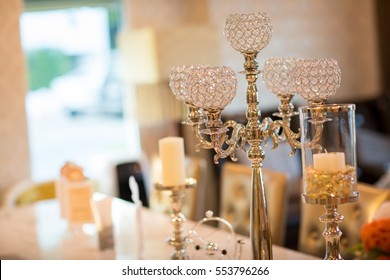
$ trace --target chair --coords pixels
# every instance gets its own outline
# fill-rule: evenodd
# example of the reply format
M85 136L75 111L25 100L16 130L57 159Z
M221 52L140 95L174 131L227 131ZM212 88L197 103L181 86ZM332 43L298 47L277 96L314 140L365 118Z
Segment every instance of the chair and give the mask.
M205 185L206 180L205 176L207 169L207 164L205 159L194 157L186 157L185 161L186 167L186 176L197 180L197 184L195 188L185 190L182 207L182 212L185 216L187 218L191 220L197 220L203 217L205 212L205 206L204 199L206 186ZM172 207L170 193L167 191L158 191L152 188L150 199L150 208L157 212L170 213ZM159 159L155 158L152 163L152 176L156 182L160 180L161 176L161 163Z
M222 166L221 191L221 207L220 212L222 217L229 221L232 225L236 232L245 235L249 235L250 219L251 178L252 170L250 166L246 165L227 162ZM268 208L268 213L270 224L273 244L283 245L286 228L286 209L287 195L286 178L285 174L265 169L262 170Z
M2 206L7 208L17 206L29 204L39 201L44 200L51 199L55 198L55 180L41 182L37 183L28 179L19 182L12 186L5 192L2 203Z
M370 221L375 212L383 202L390 199L390 190L376 188L368 184L358 183L359 194L359 198L358 202L339 205L338 210L339 213L345 216L345 220L338 225L343 234L342 233L340 244L340 253L344 258L348 256L347 249L359 243L359 232L362 225ZM320 257L325 257L325 241L322 235L325 225L319 221L319 217L325 213L325 207L320 205L302 204L300 229L298 245L298 250L302 252Z

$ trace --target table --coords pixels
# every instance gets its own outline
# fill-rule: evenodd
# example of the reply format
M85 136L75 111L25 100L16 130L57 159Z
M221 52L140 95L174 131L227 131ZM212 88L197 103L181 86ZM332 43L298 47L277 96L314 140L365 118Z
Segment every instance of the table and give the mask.
M68 229L67 222L60 218L60 208L57 200L47 200L30 205L0 210L0 259L86 259L90 260L99 259L139 259L136 250L137 246L135 214L136 210L135 205L123 200L95 193L94 201L108 200L112 214L113 234L115 242L114 249L102 251L98 249L98 240L95 225L84 225L84 234L72 234ZM173 249L163 241L172 234L172 227L169 216L142 208L143 252L143 259L158 260L169 259ZM285 260L305 260L317 258L295 251L274 245L273 250L274 259ZM249 237L239 236L244 242L241 259L252 259ZM184 228L186 232L194 226L195 222L186 220Z

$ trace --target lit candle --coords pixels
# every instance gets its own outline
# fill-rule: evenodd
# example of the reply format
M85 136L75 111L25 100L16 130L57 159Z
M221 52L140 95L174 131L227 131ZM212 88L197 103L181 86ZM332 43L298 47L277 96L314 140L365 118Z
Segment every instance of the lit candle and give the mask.
M334 172L341 171L345 169L345 154L340 152L336 152L338 153L322 153L314 154L313 157L313 166L315 170L323 172Z
M167 137L159 140L159 148L160 156L162 164L162 184L165 186L176 186L185 184L185 162L184 143L183 138L177 137Z

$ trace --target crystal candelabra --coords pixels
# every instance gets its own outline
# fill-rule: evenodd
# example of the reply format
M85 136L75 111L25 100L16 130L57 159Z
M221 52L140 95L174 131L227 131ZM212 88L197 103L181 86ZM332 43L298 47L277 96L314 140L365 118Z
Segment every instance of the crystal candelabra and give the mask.
M230 157L234 161L238 160L235 155L236 149L246 151L247 157L251 162L252 172L251 196L250 233L253 259L272 259L272 242L267 210L266 195L263 182L261 168L265 155L263 148L270 138L273 143L274 150L281 141L287 141L292 149L290 155L295 153L296 148L301 148L300 132L294 133L290 128L291 117L297 115L291 102L295 92L300 93L302 97L308 100L311 106L321 106L328 97L334 94L340 83L340 70L335 60L317 60L303 61L290 58L271 58L266 61L263 71L263 79L266 85L280 100L279 111L273 115L281 118L275 121L268 117L261 120L261 113L258 106L259 101L256 83L259 71L256 59L259 52L270 42L272 27L268 16L263 12L251 14L233 14L228 17L225 27L225 34L228 41L233 48L243 54L245 60L243 73L247 81L246 100L247 106L246 115L247 121L246 125L230 120L224 122L220 119L222 111L232 100L236 94L237 80L234 71L228 67L215 67L199 65L185 66L177 66L173 68L170 77L170 87L176 97L187 104L188 112L186 124L192 126L193 132L197 141L196 150L202 148L215 150L214 162L218 163L218 159ZM305 142L305 146L309 149L322 149L318 142L322 135L322 122L323 114L319 113L312 118L320 118L319 122L313 122L312 133L313 138Z

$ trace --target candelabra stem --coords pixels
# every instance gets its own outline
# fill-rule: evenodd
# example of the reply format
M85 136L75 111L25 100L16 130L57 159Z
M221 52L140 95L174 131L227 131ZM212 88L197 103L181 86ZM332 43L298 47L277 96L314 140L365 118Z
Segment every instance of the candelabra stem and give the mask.
M267 213L267 208L266 195L263 182L262 176L261 169L259 165L252 165L252 185L251 216L250 235L252 246L253 258L257 260L272 260L272 247L270 226Z
M339 250L340 244L340 238L342 233L338 226L338 223L344 221L344 216L337 212L337 205L329 204L325 205L326 213L319 218L321 222L325 223L325 229L322 235L324 236L326 243L326 249L325 260L342 260Z
M247 116L246 135L250 147L247 153L248 158L252 164L252 181L250 233L252 248L253 258L257 260L268 260L272 259L272 246L271 233L268 219L267 210L266 196L260 167L265 155L261 145L263 139L260 120L261 112L258 106L258 93L256 85L258 70L258 64L256 60L257 53L244 54L245 60L244 66L247 83L246 99L247 105L246 118Z

